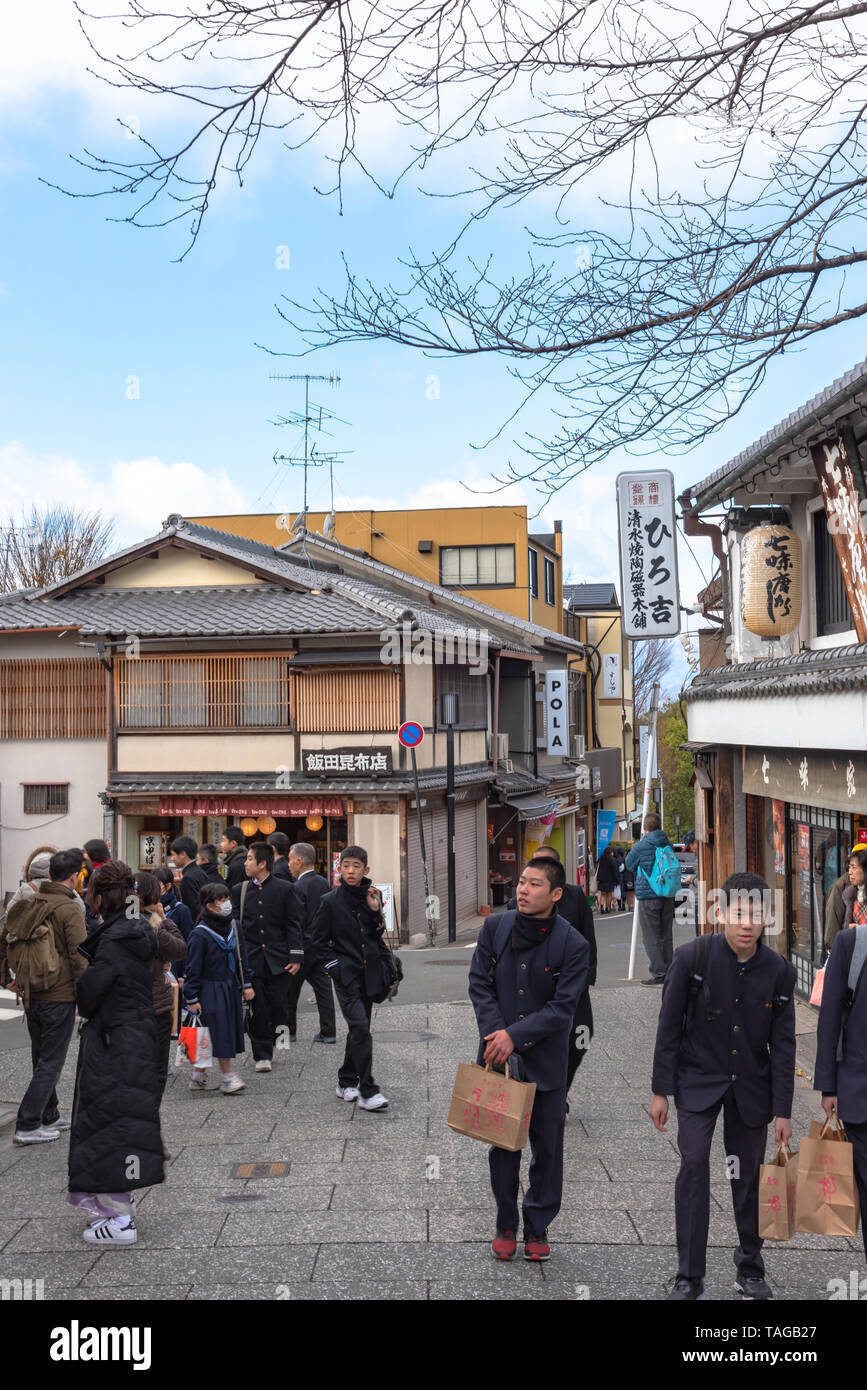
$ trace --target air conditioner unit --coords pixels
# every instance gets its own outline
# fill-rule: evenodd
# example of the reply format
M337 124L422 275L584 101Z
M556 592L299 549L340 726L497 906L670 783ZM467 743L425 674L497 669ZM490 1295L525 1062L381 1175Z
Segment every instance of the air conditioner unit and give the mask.
M586 739L584 734L573 734L571 741L571 758L583 759L586 751Z

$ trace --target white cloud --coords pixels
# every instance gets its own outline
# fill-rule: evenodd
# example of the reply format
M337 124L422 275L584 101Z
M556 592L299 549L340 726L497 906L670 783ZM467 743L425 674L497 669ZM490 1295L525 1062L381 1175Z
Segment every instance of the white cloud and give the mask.
M17 441L0 448L0 495L4 497L6 517L18 517L29 505L65 502L85 510L97 509L116 520L113 548L123 548L158 532L162 522L172 511L193 516L205 510L215 513L246 512L248 502L223 469L210 474L191 461L166 462L158 457L114 461L108 465L107 477L94 467L60 455L41 455L30 452Z

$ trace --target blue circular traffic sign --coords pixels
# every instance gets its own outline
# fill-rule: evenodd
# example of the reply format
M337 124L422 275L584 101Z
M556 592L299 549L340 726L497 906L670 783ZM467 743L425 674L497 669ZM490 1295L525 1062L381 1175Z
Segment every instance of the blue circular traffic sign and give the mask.
M410 721L401 725L398 731L398 736L399 740L403 746L411 748L418 746L422 741L424 737L424 731L422 726L418 722Z

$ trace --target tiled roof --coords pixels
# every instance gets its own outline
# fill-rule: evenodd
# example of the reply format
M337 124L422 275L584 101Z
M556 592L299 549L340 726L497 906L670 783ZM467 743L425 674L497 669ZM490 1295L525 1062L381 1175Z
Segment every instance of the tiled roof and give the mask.
M867 688L867 644L854 644L846 647L816 651L804 651L791 656L718 667L699 674L684 694L686 702L726 699L756 699L787 695L813 695Z
M148 794L161 796L194 794L207 795L224 792L253 792L271 796L357 795L361 793L377 793L383 795L395 795L414 791L413 778L398 771L393 775L375 779L336 779L308 778L299 773L294 777L290 786L283 786L275 793L273 773L251 772L224 773L206 772L146 773L114 773L107 784L107 790L110 795ZM485 763L455 767L455 785L468 786L491 780L490 765ZM432 791L446 787L446 769L434 769L418 772L420 789Z
M691 501L691 510L696 513L725 495L730 486L769 454L782 447L808 425L816 426L820 416L830 414L844 406L857 392L867 390L867 360L856 365L809 401L801 406L751 445L703 480L687 488Z
M618 607L616 589L614 583L563 584L564 599L568 607L573 610Z

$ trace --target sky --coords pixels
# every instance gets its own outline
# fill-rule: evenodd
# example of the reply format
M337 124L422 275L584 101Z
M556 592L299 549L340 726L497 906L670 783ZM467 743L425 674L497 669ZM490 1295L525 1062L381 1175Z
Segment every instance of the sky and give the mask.
M269 422L303 406L303 383L269 380L275 373L339 373L340 385L312 385L310 396L343 419L319 445L343 453L335 465L335 504L343 508L526 503L536 532L563 521L566 578L572 582L613 580L619 587L614 478L624 467L670 466L679 492L720 466L865 355L859 325L844 325L772 369L761 391L718 434L685 457L616 458L579 476L548 503L523 482L504 489L495 481L519 455L513 429L482 449L520 399L505 362L494 358L435 360L388 343L355 345L300 358L268 354L297 352L301 342L275 309L283 296L309 300L317 288L340 288L342 254L363 273L387 275L407 249L432 250L455 224L452 204L419 196L410 180L388 201L360 178L350 179L342 217L335 202L313 192L326 167L311 149L294 154L273 143L250 170L243 189L219 189L197 246L180 264L174 262L185 244L179 227L147 232L114 220L123 210L109 199L65 197L40 179L93 192L97 183L71 161L84 150L132 149L118 117L158 144L172 135L173 112L145 98L108 87L86 72L91 58L66 0L40 0L39 6L18 6L4 18L4 48L0 58L0 313L3 365L0 375L0 513L5 521L30 502L67 501L114 515L120 546L154 533L167 515L299 510L301 472L274 465L273 456L297 448L297 433ZM689 605L712 571L710 543L680 543L681 602ZM327 469L310 472L310 506L330 505ZM524 215L492 232L494 254L521 235ZM526 425L544 431L552 401L533 406ZM676 674L687 673L678 647Z

